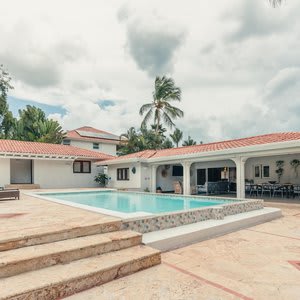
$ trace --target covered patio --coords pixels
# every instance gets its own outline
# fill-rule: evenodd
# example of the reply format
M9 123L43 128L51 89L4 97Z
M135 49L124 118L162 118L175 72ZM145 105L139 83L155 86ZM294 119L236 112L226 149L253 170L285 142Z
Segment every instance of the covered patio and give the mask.
M118 157L100 162L99 165L107 166L107 174L109 178L109 187L119 189L148 192L176 193L187 195L212 195L217 196L230 194L238 198L253 197L278 197L298 197L300 188L300 147L300 132L289 132L285 133L276 133L218 142L160 150L146 150ZM126 176L121 177L117 174L124 171Z
M152 192L156 192L171 193L181 193L185 195L210 195L223 196L229 194L238 198L252 197L267 198L300 198L300 158L299 149L294 149L294 154L287 150L280 150L281 154L274 152L273 155L261 152L252 154L248 156L233 156L229 157L228 155L205 158L198 157L194 159L177 161L168 160L151 166L152 170Z

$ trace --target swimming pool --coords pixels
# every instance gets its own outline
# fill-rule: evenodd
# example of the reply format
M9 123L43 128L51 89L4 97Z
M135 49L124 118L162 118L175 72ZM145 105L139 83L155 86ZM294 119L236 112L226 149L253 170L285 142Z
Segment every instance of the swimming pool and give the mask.
M190 210L190 209L206 207L224 204L229 202L222 200L199 199L190 197L166 195L128 192L106 191L94 191L92 192L80 192L46 193L39 193L41 196L58 200L70 202L75 204L84 205L116 212L130 214L132 213L155 214L170 212Z
M120 229L132 230L143 233L171 228L208 220L222 220L228 216L259 209L263 209L263 200L254 199L219 198L207 196L190 196L163 194L156 194L137 192L121 192L114 190L65 190L61 191L49 191L34 193L26 193L29 195L40 199L91 211L120 218L121 222Z

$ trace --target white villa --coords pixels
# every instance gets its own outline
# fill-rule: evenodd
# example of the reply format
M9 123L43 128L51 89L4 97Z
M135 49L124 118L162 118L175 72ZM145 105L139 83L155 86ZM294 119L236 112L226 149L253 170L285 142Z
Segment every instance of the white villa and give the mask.
M108 186L112 188L155 192L159 186L163 192L175 192L174 184L181 184L183 194L187 195L200 193L221 194L228 192L236 193L238 198L244 198L247 181L252 183L279 182L285 184L300 184L300 177L297 168L291 165L291 161L300 161L300 132L277 133L219 142L161 150L148 150L119 157L114 156L104 153L104 150L115 153L112 146L117 147L117 136L105 139L100 131L89 127L82 127L68 133L68 138L64 141L64 145L60 145L10 140L0 140L0 186L27 184L35 187L52 188L96 187L94 176L105 169L110 179ZM278 179L278 161L281 161L282 175ZM90 150L97 142L100 148ZM91 132L94 137L89 137L87 132Z
M212 143L161 150L148 150L111 159L99 162L100 165L106 166L109 178L109 187L114 188L155 192L158 186L165 192L174 192L174 184L181 183L184 195L203 193L221 194L230 191L236 193L238 198L244 198L247 181L254 184L270 182L274 183L280 181L281 184L300 184L300 177L297 168L291 165L292 160L300 165L300 132L289 132L285 133L277 133ZM282 172L279 179L278 172ZM278 167L284 170L278 171Z
M84 126L67 132L66 136L63 141L63 145L70 145L81 148L96 151L115 156L117 151L117 147L120 143L120 137L111 133L88 126Z
M0 140L0 187L7 187L30 188L64 188L87 187L93 187L97 186L93 179L103 168L95 164L96 161L106 160L112 158L113 156L103 153L71 146L62 145L11 140Z

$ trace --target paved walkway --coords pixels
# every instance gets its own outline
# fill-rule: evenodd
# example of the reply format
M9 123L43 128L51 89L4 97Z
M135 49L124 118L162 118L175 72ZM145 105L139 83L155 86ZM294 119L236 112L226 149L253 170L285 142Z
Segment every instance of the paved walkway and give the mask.
M74 228L82 226L87 226L95 224L104 224L119 221L118 218L91 212L84 210L39 199L21 193L21 200L0 200L0 241L3 240L13 239L20 236L26 236Z
M164 253L162 265L149 269L86 291L68 298L68 300L94 300L102 299L113 300L120 299L124 300L141 299L145 300L160 299L166 300L181 299L266 299L277 299L300 300L300 266L295 262L300 261L300 205L290 204L267 203L266 205L280 207L283 211L284 217L279 219L217 238L192 245L172 251Z

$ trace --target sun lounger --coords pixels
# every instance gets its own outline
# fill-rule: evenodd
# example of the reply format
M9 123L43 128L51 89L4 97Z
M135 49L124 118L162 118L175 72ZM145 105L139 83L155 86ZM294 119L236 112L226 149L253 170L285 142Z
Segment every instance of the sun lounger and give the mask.
M3 189L5 190L0 190L0 199L12 199L12 198L16 199L20 199L20 192L19 190L9 189Z

